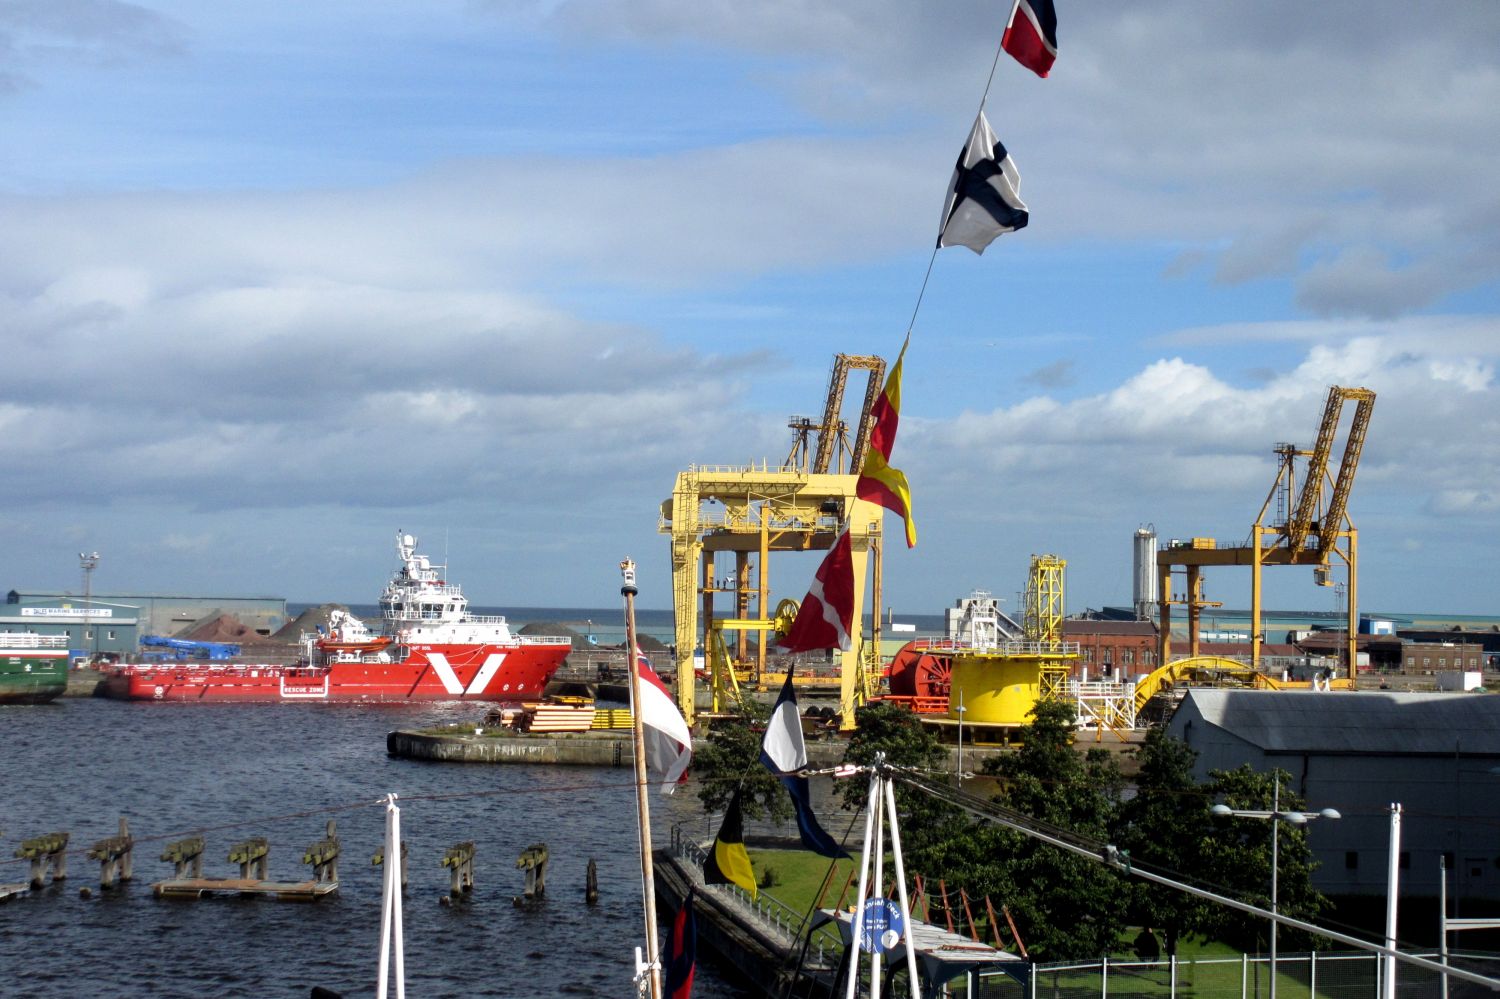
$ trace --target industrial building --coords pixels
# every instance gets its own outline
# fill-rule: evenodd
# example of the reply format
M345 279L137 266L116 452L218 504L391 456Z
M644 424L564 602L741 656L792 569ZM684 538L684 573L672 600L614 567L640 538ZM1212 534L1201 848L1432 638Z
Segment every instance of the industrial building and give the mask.
M1196 777L1204 781L1211 770L1233 769L1245 764L1264 774L1277 767L1291 775L1288 785L1310 809L1335 808L1342 818L1309 825L1309 843L1320 865L1313 874L1314 885L1329 895L1372 896L1385 894L1389 848L1389 805L1399 802L1403 810L1400 856L1401 896L1434 899L1439 893L1440 859L1449 869L1448 893L1453 912L1466 915L1465 903L1500 903L1500 704L1500 697L1457 693L1263 691L1238 689L1194 689L1187 691L1166 729L1197 752Z
M86 598L67 592L12 590L0 610L0 630L30 631L46 635L66 635L75 658L102 654L119 656L136 654L141 637L148 635L175 636L202 620L222 614L232 615L258 634L269 637L288 621L286 598L272 597L231 597L92 593Z

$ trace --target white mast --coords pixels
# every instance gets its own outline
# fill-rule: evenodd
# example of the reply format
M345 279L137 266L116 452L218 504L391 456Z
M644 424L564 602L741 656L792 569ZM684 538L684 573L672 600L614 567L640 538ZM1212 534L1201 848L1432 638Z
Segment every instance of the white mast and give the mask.
M642 875L646 942L644 971L648 977L650 999L661 999L662 987L657 930L648 792L648 782L640 707L636 695L640 678L634 602L637 593L635 563L628 557L619 564L624 581L621 591L625 604L627 656L630 667L630 697L634 750L634 762Z
M865 928L864 921L868 876L873 869L874 884L872 892L873 898L883 898L882 876L884 845L884 821L889 823L893 848L902 930L905 941L910 999L920 999L920 987L894 795L883 753L877 753L874 765L870 769L870 785L866 809L866 822L860 866L859 887L852 922L845 999L854 999L859 975L858 953ZM880 941L871 937L871 999L879 999L883 956Z

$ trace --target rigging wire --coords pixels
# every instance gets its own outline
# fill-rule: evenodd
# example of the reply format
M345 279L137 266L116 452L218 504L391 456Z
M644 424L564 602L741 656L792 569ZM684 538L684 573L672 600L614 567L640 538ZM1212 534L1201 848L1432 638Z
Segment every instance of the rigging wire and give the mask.
M1134 876L1233 908L1286 926L1421 967L1425 969L1500 990L1500 980L1364 940L1349 934L1268 910L1204 888L1168 877L1147 864L1136 863L1112 845L1071 833L1059 835L1043 830L1044 823L984 801L970 794L934 784L910 771L898 772L895 778L920 791L988 821L1105 865L1127 876Z
M938 237L934 242L915 304L906 332L908 340L912 332L925 295L938 251L941 247L942 220L940 218L940 227ZM976 119L983 113L993 82L1003 49L1003 37L997 46L976 114Z

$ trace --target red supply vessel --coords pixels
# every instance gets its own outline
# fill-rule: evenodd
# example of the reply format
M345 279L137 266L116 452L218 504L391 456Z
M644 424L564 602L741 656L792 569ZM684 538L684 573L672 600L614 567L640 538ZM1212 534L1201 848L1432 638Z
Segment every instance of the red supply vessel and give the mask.
M296 664L213 662L121 664L111 669L102 690L110 697L137 700L271 702L286 701L425 701L466 700L516 702L540 699L546 685L571 650L570 638L514 635L503 616L471 615L459 585L445 581L445 567L432 564L427 556L417 554L417 540L410 534L398 534L397 549L401 565L381 594L381 629L372 632L360 618L340 609L331 614L328 629L303 637L304 655Z

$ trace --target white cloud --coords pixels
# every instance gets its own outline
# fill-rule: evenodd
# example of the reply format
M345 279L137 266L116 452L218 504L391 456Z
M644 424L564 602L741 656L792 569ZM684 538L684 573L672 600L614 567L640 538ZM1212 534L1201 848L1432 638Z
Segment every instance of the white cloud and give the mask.
M109 182L54 186L16 166L10 189L62 191L42 198L0 194L0 318L11 372L0 411L1 498L15 506L74 503L59 521L30 520L29 536L77 536L101 508L166 551L225 544L248 523L296 522L301 543L350 548L347 509L377 520L417 511L494 526L510 542L571 557L611 536L602 510L653 510L681 465L783 453L782 414L769 399L786 361L742 329L798 328L809 307L833 315L889 289L840 285L845 276L921 253L933 237L940 196L988 68L1003 11L973 0L947 4L559 0L477 4L487 24L550 32L555 47L503 126L451 107L453 132L483 138L464 158L404 158L413 133L394 121L369 134L369 156L399 164L400 182L258 192L220 190L213 177L231 146L309 162L355 121L224 121L224 132L190 136L204 152L192 175L150 191L113 191ZM1026 290L991 272L953 315L984 315L996 291L1097 304L1098 323L1029 330L963 362L994 386L1029 385L1031 396L937 420L911 394L898 458L917 488L929 577L985 579L995 564L1025 566L1021 546L1071 548L1084 594L1110 594L1117 583L1094 566L1121 562L1130 530L1146 519L1179 533L1244 531L1272 479L1271 444L1310 436L1328 383L1367 384L1380 394L1355 503L1370 552L1414 543L1435 559L1446 554L1443 516L1490 525L1500 493L1493 300L1500 263L1495 192L1498 6L1459 5L1405 31L1404 5L1271 3L1214 9L1188 0L1066 8L1057 71L1043 82L1003 60L988 113L1023 169L1034 225L1014 240L1052 261L1053 284ZM580 152L576 126L523 116L528 94L587 104L601 77L623 49L672 66L684 54L749 79L713 80L747 101L793 101L793 123L743 128L705 104L701 120L662 123L690 137L664 153ZM45 26L0 18L0 58L26 49L16 71L45 98L51 66L110 59L145 63L206 34L210 10L179 4L180 25L124 3L10 4ZM340 68L360 61L331 28L355 6L309 14L273 6L246 13L235 43L247 69L297 94L268 53L328 49ZM1163 313L1136 328L1198 322L1139 345L1111 339L1110 282L1140 252L1175 259ZM155 156L158 78L119 76L143 109L119 158ZM71 91L59 83L34 163L68 166ZM422 4L368 10L368 38L429 16ZM420 67L441 96L463 84L433 52ZM800 298L755 285L791 276L817 290ZM806 335L794 363L814 366L830 344ZM1243 386L1234 353L1255 354L1259 383ZM958 350L990 338L971 329L955 333ZM36 39L65 40L50 57Z

